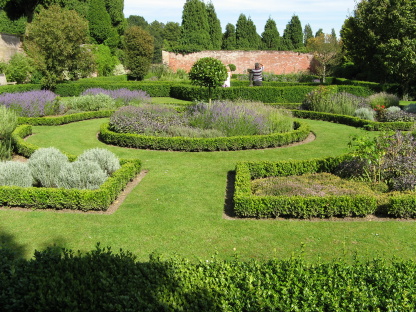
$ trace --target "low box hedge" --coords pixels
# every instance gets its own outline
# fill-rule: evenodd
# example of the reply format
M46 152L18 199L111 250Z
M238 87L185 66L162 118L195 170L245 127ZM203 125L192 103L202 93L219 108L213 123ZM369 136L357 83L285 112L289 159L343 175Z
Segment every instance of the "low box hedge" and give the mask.
M94 190L66 189L60 188L25 187L9 186L0 186L0 206L17 207L21 207L33 209L66 209L86 211L94 210L101 211L107 210L108 208L126 186L141 170L141 160L120 160L121 168L113 173L98 189Z
M357 117L327 113L303 110L292 110L294 117L326 121L343 124L355 127L360 127L372 131L386 131L390 130L397 131L408 131L412 129L414 122L379 122L361 119Z
M306 197L298 196L258 196L252 194L251 185L251 180L264 177L279 176L301 175L306 173L333 172L334 168L343 161L345 156L332 157L299 161L255 162L241 162L236 164L236 170L234 200L234 210L237 217L265 218L285 217L300 218L307 218L316 217L323 218L336 216L343 217L365 216L376 213L386 213L392 217L409 218L416 218L416 197L414 193L405 193L395 192L388 195L386 204L379 204L376 196L368 195L342 196L310 196Z
M18 125L27 124L33 125L35 126L39 125L46 126L52 126L61 125L73 122L96 118L103 118L110 117L114 112L114 110L105 110L101 111L94 111L77 113L59 116L30 117L18 117Z
M5 206L16 207L14 206L36 209L43 209L47 208L56 209L67 209L87 211L90 210L106 210L130 181L141 171L141 161L137 159L128 160L120 159L121 168L113 173L97 190L88 190L32 187L26 188L14 186L0 186L0 205ZM32 125L19 125L12 134L12 139L15 151L20 155L30 157L35 150L40 148L33 144L26 142L23 138L32 133ZM68 158L72 161L76 160L76 156L67 154Z
M55 93L61 96L69 97L70 96L78 96L87 89L92 88L102 88L104 89L113 90L125 88L131 90L142 90L146 92L153 97L169 97L170 91L171 83L167 82L142 82L132 81L122 82L124 81L116 82L110 82L99 81L95 82L89 81L84 82L80 81L75 82L70 82L58 84L55 90Z
M207 138L171 137L164 137L150 136L127 133L119 133L111 131L107 122L101 126L99 136L100 140L108 144L116 145L124 147L128 147L144 149L185 151L222 151L231 150L254 149L283 146L295 142L302 141L309 135L310 131L309 125L304 122L295 121L295 130L285 133L276 133L268 135L238 136L229 137Z

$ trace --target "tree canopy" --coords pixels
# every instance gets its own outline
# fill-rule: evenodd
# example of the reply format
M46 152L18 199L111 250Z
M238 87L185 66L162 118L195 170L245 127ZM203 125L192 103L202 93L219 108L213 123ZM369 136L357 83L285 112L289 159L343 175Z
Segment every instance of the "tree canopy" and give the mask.
M35 14L33 21L27 27L24 45L27 54L34 59L37 68L43 75L43 85L47 88L53 88L57 82L62 81L67 77L70 79L76 79L90 74L93 70L92 66L93 62L91 52L87 50L84 45L88 39L88 22L83 18L74 10L68 10L54 4L47 9L41 9L39 13Z
M283 41L284 49L287 50L296 50L302 48L304 45L303 37L303 33L301 25L301 23L298 16L297 15L293 15L291 19L287 25L284 31L283 37Z
M406 90L416 82L416 0L367 0L357 4L354 14L345 21L341 31L341 36L345 46L348 55L358 67L367 73L367 79L378 81L385 81L398 82L404 85Z
M264 31L261 36L262 48L262 49L269 50L279 50L280 48L280 35L277 28L275 21L273 19L269 18L266 22L264 29Z

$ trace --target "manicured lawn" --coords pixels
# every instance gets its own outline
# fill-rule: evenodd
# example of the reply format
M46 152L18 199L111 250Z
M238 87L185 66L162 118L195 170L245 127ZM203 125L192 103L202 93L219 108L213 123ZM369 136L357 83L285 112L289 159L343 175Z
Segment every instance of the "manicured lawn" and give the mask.
M351 135L362 133L362 130L342 125L318 121L308 121L316 135L316 140L308 144L274 149L227 152L203 152L199 153L139 150L107 146L96 139L100 125L108 119L96 119L54 127L33 127L34 135L26 139L31 143L44 147L53 146L72 154L79 154L87 148L106 147L120 157L141 159L148 173L137 187L132 191L118 210L113 215L72 214L41 211L22 211L0 210L0 239L13 246L27 257L32 256L35 249L41 249L54 244L72 249L85 251L93 249L98 241L103 246L110 246L115 250L121 248L132 251L140 260L147 260L150 253L155 252L169 256L175 253L190 259L208 259L217 252L220 258L229 258L237 251L241 259L254 258L262 259L271 257L286 258L303 250L305 258L314 261L346 256L350 259L356 252L360 258L377 256L416 258L416 243L414 239L416 223L412 221L353 221L322 221L232 220L223 218L228 175L238 161L259 160L304 159L338 155L348 151L347 145Z

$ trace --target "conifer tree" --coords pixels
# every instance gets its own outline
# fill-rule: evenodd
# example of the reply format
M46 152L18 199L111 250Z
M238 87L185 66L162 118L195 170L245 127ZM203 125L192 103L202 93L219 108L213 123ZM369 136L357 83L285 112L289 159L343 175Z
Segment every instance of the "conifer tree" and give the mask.
M180 45L188 49L195 50L207 50L212 48L211 39L209 31L208 17L206 8L205 3L200 0L186 0L183 10L182 17L181 33L179 41Z
M148 32L137 26L133 26L126 29L124 36L125 52L125 64L127 69L130 70L129 77L128 75L129 80L143 80L148 71L150 67L154 49L153 42L153 38Z
M264 31L261 36L262 36L261 40L262 44L262 49L267 50L279 50L280 46L280 35L277 29L276 23L273 19L269 18L266 22L265 26Z
M322 28L318 29L318 30L315 34L315 38L319 37L324 34L323 31L323 29Z
M111 18L106 9L105 4L102 0L90 0L90 4L87 18L89 22L90 37L99 44L101 44L111 36L112 27Z
M164 42L164 49L171 49L177 46L180 35L180 27L179 23L173 22L167 22L164 28L163 36Z
M221 49L222 39L222 31L220 21L217 16L215 10L214 5L210 1L206 6L208 20L210 39L211 37L212 49L216 50L220 50Z
M249 49L249 45L250 45L248 37L248 31L249 33L248 26L248 22L247 18L244 14L240 14L236 24L236 48L241 50L245 50Z
M123 9L124 11L124 0L105 0L105 4L107 11L110 16L112 24L112 25L117 31L118 35L122 35L127 25L126 20L124 16Z
M226 26L226 28L224 34L223 33L222 48L224 50L235 50L236 48L236 30L234 25L230 23L229 22Z
M314 37L313 34L310 24L306 24L305 26L303 36L304 34L304 45L306 46L309 39Z
M300 21L298 17L299 16L293 15L291 19L287 25L284 31L283 38L283 42L285 50L296 50L301 48L304 44L303 37L303 33Z

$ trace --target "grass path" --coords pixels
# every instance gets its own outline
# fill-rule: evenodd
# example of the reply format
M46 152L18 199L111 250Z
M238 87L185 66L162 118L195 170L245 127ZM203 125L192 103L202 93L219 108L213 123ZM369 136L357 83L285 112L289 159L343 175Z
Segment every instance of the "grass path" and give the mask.
M34 135L28 138L29 142L43 147L54 146L68 153L79 154L87 148L106 147L121 157L141 159L148 173L137 187L133 190L115 213L111 215L69 214L41 211L22 211L0 210L0 239L12 245L26 257L33 255L34 249L41 249L54 244L75 250L92 250L98 241L103 246L112 246L113 250L121 248L132 251L140 260L147 260L150 253L157 252L166 255L178 254L190 258L208 259L217 252L220 258L229 258L237 251L241 259L252 258L288 257L302 249L306 258L315 261L320 258L327 259L357 254L363 257L373 256L415 258L416 252L414 236L416 229L416 222L382 221L333 222L323 221L317 222L289 220L229 220L223 218L228 173L234 169L236 162L247 160L266 160L303 159L343 154L352 134L360 134L361 130L347 126L317 121L308 121L316 135L316 140L307 144L282 148L229 152L202 152L198 153L138 150L108 146L98 141L96 137L99 127L107 119L96 119L55 127L34 127Z

